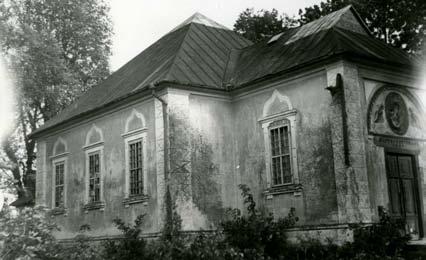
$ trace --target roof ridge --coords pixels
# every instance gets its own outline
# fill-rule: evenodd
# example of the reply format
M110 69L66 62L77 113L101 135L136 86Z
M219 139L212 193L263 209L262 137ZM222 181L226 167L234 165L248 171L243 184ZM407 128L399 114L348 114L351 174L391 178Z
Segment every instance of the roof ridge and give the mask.
M196 23L204 25L209 27L213 27L226 30L230 30L230 29L223 25L218 23L202 14L197 11L192 15L177 26L172 29L169 33L170 33L183 27L189 24Z

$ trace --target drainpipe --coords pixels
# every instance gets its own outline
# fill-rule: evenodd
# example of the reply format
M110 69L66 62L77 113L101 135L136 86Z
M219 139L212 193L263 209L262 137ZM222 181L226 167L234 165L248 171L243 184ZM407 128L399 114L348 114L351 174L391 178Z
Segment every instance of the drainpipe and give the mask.
M344 158L345 164L348 168L350 165L349 151L348 132L347 113L346 108L345 91L342 77L340 73L339 72L336 76L336 85L327 87L326 89L330 91L331 94L334 98L334 95L340 92L341 105L342 125L342 133L343 140Z
M154 98L160 101L162 105L163 119L163 137L164 145L163 143L164 155L164 179L165 183L164 204L166 212L165 221L163 228L163 235L168 229L172 229L173 222L172 221L173 215L172 210L173 212L173 207L171 201L170 193L169 172L169 165L170 157L168 147L169 147L168 124L167 110L168 106L167 102L162 98L156 94L155 88L159 84L150 83L148 87L152 91L151 93Z
M155 88L157 84L151 83L150 83L148 87L152 91L151 93L154 98L158 100L162 103L163 125L163 135L164 145L163 143L164 151L164 168L165 180L167 180L166 184L168 187L168 169L169 163L168 142L168 133L167 135L168 129L167 108L168 105L166 101L162 98L156 94Z

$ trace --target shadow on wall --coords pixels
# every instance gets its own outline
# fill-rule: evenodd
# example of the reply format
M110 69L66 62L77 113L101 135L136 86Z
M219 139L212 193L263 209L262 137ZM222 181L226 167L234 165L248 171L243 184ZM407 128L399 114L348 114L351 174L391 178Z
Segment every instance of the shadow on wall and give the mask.
M331 139L331 130L328 122L323 122L323 124L315 128L305 127L299 129L303 129L302 135L310 138L299 138L300 144L299 155L301 159L301 182L306 192L305 197L305 205L306 219L307 223L317 223L323 220L327 222L336 218L337 211L336 186L334 175L333 153Z
M193 199L195 204L203 213L207 215L209 221L215 224L218 224L224 212L222 200L221 196L219 167L213 163L213 151L211 145L204 140L201 134L193 135L192 138L192 151L191 155L192 167L192 173L191 179Z

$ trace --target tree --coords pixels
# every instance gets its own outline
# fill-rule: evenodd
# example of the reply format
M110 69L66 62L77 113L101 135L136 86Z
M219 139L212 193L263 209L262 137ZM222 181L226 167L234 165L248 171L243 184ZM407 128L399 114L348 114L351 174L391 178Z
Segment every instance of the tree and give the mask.
M0 0L0 40L1 50L14 77L16 93L16 125L10 136L3 141L2 146L9 160L16 182L17 189L23 191L25 186L34 192L34 178L35 142L27 136L44 122L50 119L82 93L105 78L109 73L108 59L111 52L111 45L112 25L108 15L109 7L103 0L60 0L56 1L40 0ZM24 149L24 153L20 156L20 149ZM22 194L18 192L18 198Z
M282 32L287 29L293 27L297 25L296 21L285 14L279 15L277 9L272 9L272 11L262 10L255 12L253 8L247 9L240 14L237 20L234 25L234 31L240 33L244 37L254 42L259 42L263 40L271 37Z
M357 11L374 36L393 46L400 48L410 53L420 53L422 50L423 40L426 35L424 30L426 18L426 2L422 0L390 0L386 1L378 0L327 0L317 5L304 8L304 10L299 9L299 23L305 24L351 4Z

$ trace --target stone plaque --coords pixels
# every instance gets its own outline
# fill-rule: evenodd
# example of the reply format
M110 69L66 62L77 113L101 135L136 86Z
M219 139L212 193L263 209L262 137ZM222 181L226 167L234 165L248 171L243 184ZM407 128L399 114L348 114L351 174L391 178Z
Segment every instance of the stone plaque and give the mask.
M418 141L407 139L396 138L380 136L375 136L374 139L374 143L378 146L389 148L400 149L405 150L418 151L420 148Z

